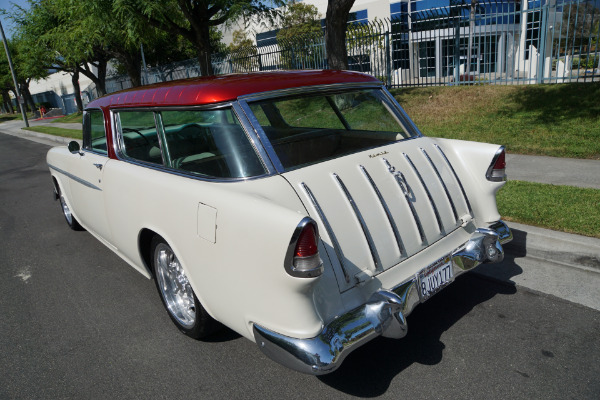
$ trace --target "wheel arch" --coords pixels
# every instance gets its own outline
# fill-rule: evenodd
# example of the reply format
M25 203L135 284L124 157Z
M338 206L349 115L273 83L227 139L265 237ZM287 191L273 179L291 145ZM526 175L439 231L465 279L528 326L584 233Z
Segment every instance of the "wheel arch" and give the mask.
M160 236L159 234L152 230L148 228L143 228L140 232L138 236L138 247L143 264L145 268L152 277L155 278L154 270L152 267L152 241L155 236Z

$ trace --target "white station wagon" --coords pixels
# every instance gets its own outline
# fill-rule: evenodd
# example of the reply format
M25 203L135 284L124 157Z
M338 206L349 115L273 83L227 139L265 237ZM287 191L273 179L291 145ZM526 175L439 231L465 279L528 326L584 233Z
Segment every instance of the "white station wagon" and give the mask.
M324 374L334 371L349 353L378 336L401 339L407 332L406 316L416 307L449 284L459 275L482 263L503 260L503 244L513 238L498 212L494 195L505 182L505 155L503 146L424 137L380 81L364 74L336 71L298 71L244 74L176 81L119 92L90 102L84 113L82 147L76 142L49 150L47 157L56 195L70 228L85 229L146 277L153 278L170 317L182 332L196 339L208 335L219 322L255 342L268 357L290 368L309 374Z

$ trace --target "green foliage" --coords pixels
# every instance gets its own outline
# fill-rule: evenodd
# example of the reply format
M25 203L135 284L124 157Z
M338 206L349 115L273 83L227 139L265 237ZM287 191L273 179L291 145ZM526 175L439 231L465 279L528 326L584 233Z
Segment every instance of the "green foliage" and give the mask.
M600 238L600 206L600 190L556 185L517 181L509 181L498 193L497 200L499 211L503 219L560 231Z
M586 83L568 83L552 85L531 85L509 86L492 85L415 88L396 89L392 92L423 133L429 136L450 138L502 144L512 153L578 158L600 159L600 82Z
M258 51L251 38L248 38L246 32L242 30L237 30L233 32L233 39L227 48L228 52L230 53L231 61L234 65L236 71L248 71L257 70L259 66L256 56L258 55Z
M288 43L292 43L305 37L322 37L322 31L320 23L320 15L317 8L313 5L304 3L294 2L285 8L282 15L280 24L281 28L277 34L277 38L278 42Z
M280 64L286 69L306 68L314 65L321 52L319 48L323 38L323 32L321 28L320 21L321 17L316 7L312 5L303 3L293 2L283 12L280 23L281 28L276 36L278 45L283 51L281 54Z

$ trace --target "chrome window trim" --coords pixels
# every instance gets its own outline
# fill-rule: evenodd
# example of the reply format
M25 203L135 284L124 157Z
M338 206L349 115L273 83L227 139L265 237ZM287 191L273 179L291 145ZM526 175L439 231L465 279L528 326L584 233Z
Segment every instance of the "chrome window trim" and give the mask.
M247 131L251 127L244 114L240 115L241 111L236 110L235 103L237 103L233 101L214 105L198 106L187 106L143 107L116 107L110 109L111 121L113 132L113 144L117 159L121 161L155 170L169 173L175 175L207 182L217 182L221 183L247 181L264 178L274 174L273 169L263 158L263 152L252 137ZM206 177L197 175L193 173L171 167L164 164L164 147L161 146L161 154L163 158L163 164L158 164L146 162L128 157L122 153L122 133L120 129L120 120L118 116L119 112L136 111L153 112L158 136L164 136L165 134L161 111L183 111L214 110L223 109L225 108L231 108L244 130L246 136L265 170L264 174L251 177L229 178ZM160 123L160 127L156 124L157 118L159 114Z
M306 93L306 92L313 93L324 92L343 91L347 89L364 88L383 88L383 82L353 82L349 83L340 83L319 85L295 87L294 88L282 89L239 96L237 101L251 102L273 98L291 96Z

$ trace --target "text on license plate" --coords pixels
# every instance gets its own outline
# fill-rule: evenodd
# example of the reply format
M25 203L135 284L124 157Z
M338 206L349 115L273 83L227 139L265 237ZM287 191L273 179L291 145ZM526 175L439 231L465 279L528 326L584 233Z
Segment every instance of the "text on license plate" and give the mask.
M447 256L435 262L420 272L419 277L421 295L422 301L428 298L445 286L450 283L453 277L451 257Z

